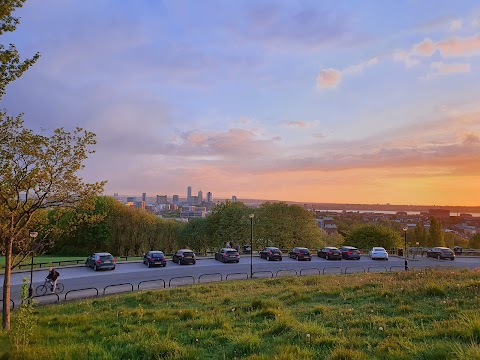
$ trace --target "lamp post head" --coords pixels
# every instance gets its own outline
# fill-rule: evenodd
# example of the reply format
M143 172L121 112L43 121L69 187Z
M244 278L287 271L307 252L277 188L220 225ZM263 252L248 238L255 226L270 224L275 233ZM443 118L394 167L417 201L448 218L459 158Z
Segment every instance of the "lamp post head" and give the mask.
M253 219L255 215L253 214L249 214L249 218L252 219Z
M30 232L30 238L31 236L34 240L38 235L38 232Z
M404 231L406 232L408 229L407 227L404 227L403 230Z

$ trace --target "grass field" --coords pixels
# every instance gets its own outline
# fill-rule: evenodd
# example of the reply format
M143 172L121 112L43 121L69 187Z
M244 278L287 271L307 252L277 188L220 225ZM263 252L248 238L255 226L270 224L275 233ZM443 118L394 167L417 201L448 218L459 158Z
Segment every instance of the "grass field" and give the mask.
M414 359L431 360L452 359L467 360L480 359L480 273L469 270L429 270L420 272L379 273L309 276L210 283L157 291L144 291L39 307L35 309L36 325L28 346L12 348L8 334L0 332L0 359L8 359L262 359L352 359ZM12 321L13 328L18 318L18 311L14 311Z

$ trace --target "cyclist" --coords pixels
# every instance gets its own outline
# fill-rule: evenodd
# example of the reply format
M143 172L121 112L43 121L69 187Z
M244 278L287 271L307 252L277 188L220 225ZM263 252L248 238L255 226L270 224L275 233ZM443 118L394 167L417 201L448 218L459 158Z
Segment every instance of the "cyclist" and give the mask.
M49 269L49 273L47 276L47 278L50 282L50 289L52 293L54 293L56 288L57 282L60 275L53 267L50 267Z

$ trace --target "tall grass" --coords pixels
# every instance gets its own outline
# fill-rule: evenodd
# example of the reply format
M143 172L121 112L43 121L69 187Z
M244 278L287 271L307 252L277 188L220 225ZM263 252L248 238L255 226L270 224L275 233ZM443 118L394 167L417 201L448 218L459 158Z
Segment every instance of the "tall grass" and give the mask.
M40 307L36 308L37 325L27 345L20 348L13 348L6 333L0 333L0 358L17 359L276 359L433 359L479 359L480 337L480 275L472 271L459 270L422 272L308 276L212 283L155 291L151 290ZM12 327L16 325L17 312L13 312Z

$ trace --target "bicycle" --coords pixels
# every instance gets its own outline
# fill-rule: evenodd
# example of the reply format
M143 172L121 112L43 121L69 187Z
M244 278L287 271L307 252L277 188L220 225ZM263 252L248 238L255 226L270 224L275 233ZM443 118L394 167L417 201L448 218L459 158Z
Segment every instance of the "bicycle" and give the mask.
M40 285L36 288L36 294L40 296L44 295L50 290L52 286L50 280L51 279L46 278L44 284ZM64 285L61 283L57 282L56 288L55 291L56 294L62 293L64 289Z

